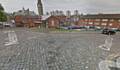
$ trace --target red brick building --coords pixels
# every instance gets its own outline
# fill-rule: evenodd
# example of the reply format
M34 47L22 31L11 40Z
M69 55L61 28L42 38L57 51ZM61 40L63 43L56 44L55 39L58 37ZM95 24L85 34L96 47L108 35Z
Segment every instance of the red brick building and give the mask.
M69 19L71 20L71 25L75 24L73 25L84 26L98 26L102 28L119 28L120 30L120 14L91 14L87 15L82 15L78 18L75 18L69 17L73 19ZM31 27L36 27L40 26L44 24L46 26L47 24L48 28L59 28L61 25L61 23L64 24L67 22L68 22L68 18L67 17L63 15L58 15L60 16L50 16L46 18L45 17L44 23L41 17L37 16L16 16L15 18L16 26L20 26Z
M64 15L60 16L51 16L45 20L48 22L46 22L48 26L48 28L59 28L61 23L63 22L63 24L66 19L66 16L62 16Z
M104 28L120 28L120 14L94 14L92 15L85 15L81 16L80 20L77 22L77 25L82 26L98 26Z
M14 21L15 19L15 24L17 27L21 27L24 26L23 22L22 24L23 16L15 16Z
M15 20L16 26L20 27L18 26L26 27L30 27L28 28L33 27L37 27L42 25L41 17L39 16L15 16Z

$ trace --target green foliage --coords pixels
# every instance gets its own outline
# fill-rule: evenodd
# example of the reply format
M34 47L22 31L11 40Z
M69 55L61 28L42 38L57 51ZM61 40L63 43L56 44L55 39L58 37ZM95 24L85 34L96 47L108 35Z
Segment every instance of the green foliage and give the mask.
M2 11L0 11L0 22L2 22L7 21L7 17L5 13Z
M2 5L0 3L0 22L4 22L7 21L7 17L4 11L4 9Z
M4 11L4 9L2 5L0 3L0 11Z

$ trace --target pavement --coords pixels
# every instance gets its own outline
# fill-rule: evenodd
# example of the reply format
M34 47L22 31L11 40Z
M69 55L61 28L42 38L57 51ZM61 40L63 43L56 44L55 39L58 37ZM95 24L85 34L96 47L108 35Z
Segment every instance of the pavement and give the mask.
M108 58L108 56L114 53L115 54L119 53L120 47L120 33L118 33L115 35L111 36L112 39L113 37L112 45L109 51L107 51L99 47L100 45L105 44L105 41L108 36L98 33L100 32L84 33L69 33L71 32L65 33L44 33L34 32L29 29L25 28L12 28L10 29L4 29L0 30L0 70L100 70L99 64L104 61ZM6 44L7 42L7 46Z

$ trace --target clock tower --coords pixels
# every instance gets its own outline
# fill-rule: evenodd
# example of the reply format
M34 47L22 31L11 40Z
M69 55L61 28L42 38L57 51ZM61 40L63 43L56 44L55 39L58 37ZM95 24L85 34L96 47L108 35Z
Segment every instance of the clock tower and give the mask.
M40 16L43 15L43 8L42 1L40 0L38 0L37 6L38 8L38 12Z

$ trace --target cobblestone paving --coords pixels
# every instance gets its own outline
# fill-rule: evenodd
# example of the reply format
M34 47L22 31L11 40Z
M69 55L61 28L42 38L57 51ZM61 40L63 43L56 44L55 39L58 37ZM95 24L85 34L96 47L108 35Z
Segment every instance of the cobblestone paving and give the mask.
M104 51L99 48L98 49L98 45L102 44L104 40L102 39L101 38L101 37L104 38L106 37L102 35L98 36L93 34L94 35L86 35L76 34L75 36L72 34L41 34L31 35L32 38L29 38L30 33L25 34L26 32L27 31L23 31L24 34L21 33L21 32L17 31L18 41L19 39L19 44L8 46L3 46L1 43L0 48L0 70L97 70L98 64L100 61L100 60L105 58L108 54L108 52ZM2 34L0 34L1 40L2 38ZM33 37L33 36L37 36L38 37ZM28 35L28 36L25 35L29 34ZM21 34L20 36L20 32ZM1 49L2 48L4 49Z

